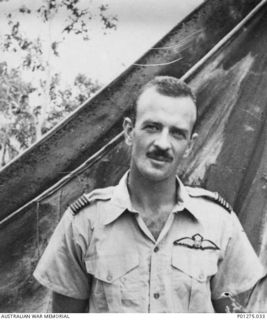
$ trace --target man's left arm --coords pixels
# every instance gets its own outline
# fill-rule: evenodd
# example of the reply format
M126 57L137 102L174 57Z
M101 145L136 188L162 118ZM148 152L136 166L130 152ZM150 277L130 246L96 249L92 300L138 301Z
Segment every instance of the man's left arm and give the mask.
M211 281L212 299L214 308L216 312L251 312L246 308L250 297L257 284L265 275L264 270L241 225L236 215L232 211L230 218L231 223L230 224L229 240L224 253L224 258L219 262L217 274L213 277Z
M239 295L232 296L229 294L225 293L224 297L212 301L214 309L216 313L223 313L227 312L231 313L235 313L250 312L249 308L248 310L248 305L249 299L254 289L255 288L253 288L238 294Z

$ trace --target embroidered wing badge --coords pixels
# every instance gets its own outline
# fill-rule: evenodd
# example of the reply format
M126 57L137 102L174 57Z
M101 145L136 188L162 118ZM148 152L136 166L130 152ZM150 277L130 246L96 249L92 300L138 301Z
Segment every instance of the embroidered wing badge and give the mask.
M178 246L182 246L187 247L192 249L203 250L220 250L220 249L213 241L206 239L204 239L200 234L196 234L191 237L184 237L180 239L175 240L173 244Z

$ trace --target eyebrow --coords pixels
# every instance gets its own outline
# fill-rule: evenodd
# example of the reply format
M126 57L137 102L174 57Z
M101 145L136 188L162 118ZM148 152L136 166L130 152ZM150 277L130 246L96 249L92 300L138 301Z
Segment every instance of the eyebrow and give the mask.
M180 128L173 126L172 125L171 130L176 131L180 133L182 133L187 134L188 132L188 130L186 129Z
M163 125L159 122L151 120L145 120L143 123L143 125L150 124L162 126Z

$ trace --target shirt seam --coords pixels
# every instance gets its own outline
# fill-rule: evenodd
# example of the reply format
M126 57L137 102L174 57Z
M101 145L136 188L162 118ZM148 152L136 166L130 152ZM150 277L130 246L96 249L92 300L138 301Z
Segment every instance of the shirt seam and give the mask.
M85 296L81 295L78 295L72 291L70 291L66 290L52 282L46 280L42 277L40 275L38 272L34 272L34 274L33 274L37 281L50 290L63 295L76 299L84 300L89 298L89 295Z
M221 293L218 297L212 297L212 300L218 300L224 298L222 295L224 294L222 293L230 293L230 295L234 297L235 296L239 294L243 293L253 288L256 284L264 275L264 273L262 269L261 273L254 277L250 280L244 283L246 284L242 286L237 289L227 289L222 292Z

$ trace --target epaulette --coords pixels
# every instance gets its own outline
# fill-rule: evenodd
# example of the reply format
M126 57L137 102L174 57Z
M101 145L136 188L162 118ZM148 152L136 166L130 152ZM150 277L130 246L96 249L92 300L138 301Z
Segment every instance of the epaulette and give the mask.
M90 201L87 196L86 194L83 194L69 206L74 216L75 215L80 211L80 210L89 205L90 205Z
M104 189L96 189L90 193L88 194L83 194L69 206L73 214L73 215L77 215L81 210L89 205L94 201L99 199L100 200L107 200L111 198L110 188L106 188Z
M201 188L193 187L186 187L186 188L188 192L191 197L202 197L212 201L220 205L230 213L233 211L232 206L217 192L212 192Z

